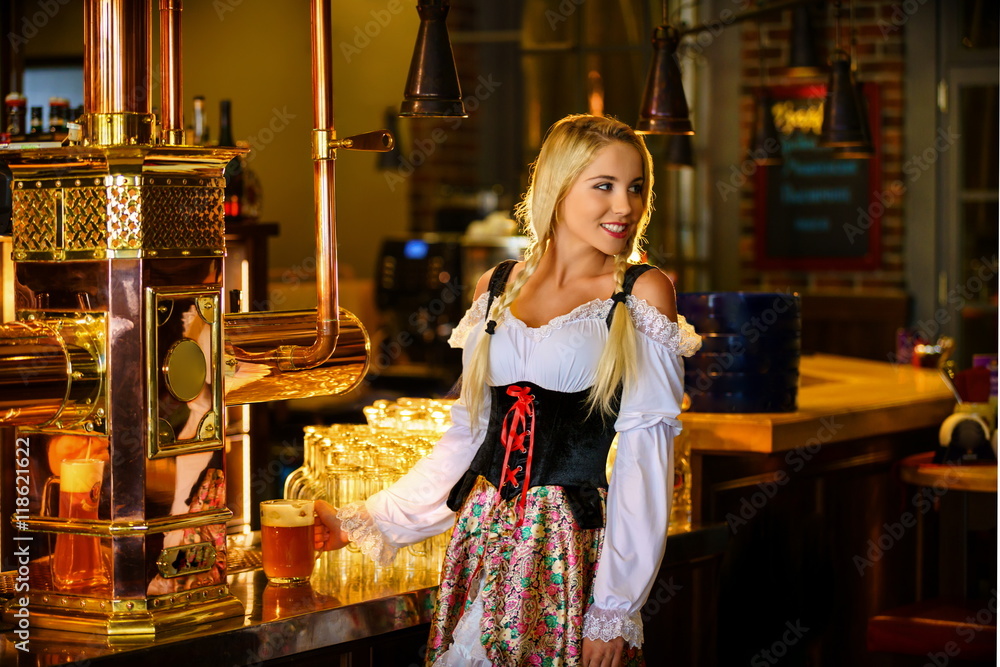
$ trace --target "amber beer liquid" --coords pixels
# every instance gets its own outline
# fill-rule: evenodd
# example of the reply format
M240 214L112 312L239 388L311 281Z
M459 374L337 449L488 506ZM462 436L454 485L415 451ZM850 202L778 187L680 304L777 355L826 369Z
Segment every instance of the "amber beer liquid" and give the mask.
M299 584L308 582L313 570L315 556L313 536L314 514L313 500L286 500L261 501L261 521L263 564L263 570L269 581L276 584Z
M57 590L82 592L107 585L109 581L101 554L100 539L96 537L60 533L56 538L55 547L51 562L51 570L54 584ZM82 459L70 459L62 461L59 488L59 517L65 519L97 519L104 464L102 460Z

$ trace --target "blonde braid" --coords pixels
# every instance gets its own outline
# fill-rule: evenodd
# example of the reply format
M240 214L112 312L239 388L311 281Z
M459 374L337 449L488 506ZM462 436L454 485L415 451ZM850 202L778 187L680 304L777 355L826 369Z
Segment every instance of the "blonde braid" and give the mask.
M637 355L634 324L626 303L614 302L612 306L614 312L606 343L599 360L594 383L590 390L587 403L590 414L596 409L606 416L614 415L617 407L616 402L619 385L623 382L629 382L636 377ZM631 248L615 256L615 293L622 290L626 272L629 266L628 259Z
M470 414L477 415L482 408L489 371L489 347L492 335L483 335L478 342L464 376L462 393ZM525 265L516 278L506 286L500 297L494 299L492 308L485 316L486 321L492 320L499 321L500 316L516 299L523 285L538 267L542 253L539 248L545 245L545 241L530 246L525 255Z

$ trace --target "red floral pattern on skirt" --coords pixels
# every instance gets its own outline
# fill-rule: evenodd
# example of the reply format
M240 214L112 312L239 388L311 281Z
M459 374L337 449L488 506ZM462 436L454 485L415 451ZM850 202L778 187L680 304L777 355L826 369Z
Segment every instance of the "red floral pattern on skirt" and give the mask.
M583 617L592 599L592 591L603 539L603 529L581 530L576 524L562 488L554 486L542 486L529 489L523 523L517 527L516 498L506 501L499 499L495 487L480 476L458 516L444 560L435 615L428 644L427 665L431 665L452 643L452 634L462 614L472 604L473 586L483 572L484 613L481 627L483 647L495 667L538 665L545 667L574 667L582 663ZM629 667L644 665L639 649L627 647L623 665Z

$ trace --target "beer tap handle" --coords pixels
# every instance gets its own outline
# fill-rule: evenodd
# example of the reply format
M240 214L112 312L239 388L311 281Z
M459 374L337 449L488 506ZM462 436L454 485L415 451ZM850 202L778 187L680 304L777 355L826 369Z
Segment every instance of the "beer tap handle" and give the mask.
M337 149L341 148L351 150L382 152L390 151L394 146L394 136L387 130L377 130L351 136L343 139L330 140L329 145L329 149Z

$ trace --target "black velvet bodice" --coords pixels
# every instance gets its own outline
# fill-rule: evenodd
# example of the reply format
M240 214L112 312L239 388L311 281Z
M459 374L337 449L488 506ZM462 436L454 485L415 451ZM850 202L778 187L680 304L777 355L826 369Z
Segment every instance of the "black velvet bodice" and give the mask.
M531 383L524 382L500 387L491 387L491 410L487 433L468 471L453 489L448 502L450 508L457 512L480 475L499 489L502 498L506 501L523 493L526 477L528 488L550 485L563 487L574 515L581 528L597 528L603 525L601 501L597 489L607 489L606 466L609 449L615 434L613 417L606 417L598 409L589 414L585 406L589 391L570 393L548 390Z
M517 507L519 522L523 515L527 489L539 486L561 486L580 529L601 528L604 524L603 500L597 490L607 489L606 462L615 433L615 419L599 410L589 411L586 405L589 390L571 393L548 390L529 382L518 382L510 385L491 387L491 410L487 433L469 469L452 489L448 499L448 508L458 512L480 475L496 487L504 501L519 496ZM639 276L654 267L647 265L634 265L627 268L620 291L612 295L613 304L606 318L610 329L615 304L625 302ZM497 266L490 280L486 312L489 319L494 299L502 294L515 262L509 259ZM492 336L498 323L490 319L486 324L486 333ZM619 387L616 404L622 395Z

